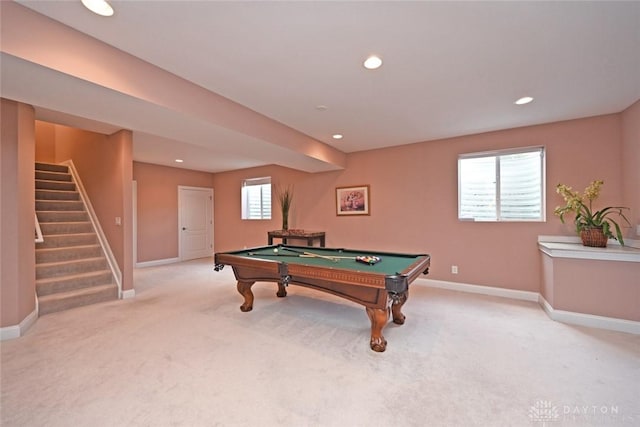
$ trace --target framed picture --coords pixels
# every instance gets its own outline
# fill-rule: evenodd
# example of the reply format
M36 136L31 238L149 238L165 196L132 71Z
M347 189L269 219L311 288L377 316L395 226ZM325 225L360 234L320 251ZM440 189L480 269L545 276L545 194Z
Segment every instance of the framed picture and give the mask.
M369 185L362 185L364 186L336 187L336 211L338 216L361 215L370 215L370 202Z

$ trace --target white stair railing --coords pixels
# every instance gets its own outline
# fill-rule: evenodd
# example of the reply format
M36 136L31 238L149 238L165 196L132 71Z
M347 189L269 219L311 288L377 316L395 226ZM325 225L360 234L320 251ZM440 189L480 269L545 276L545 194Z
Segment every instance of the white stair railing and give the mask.
M44 242L44 240L37 215L36 213L35 216L35 243L40 243Z

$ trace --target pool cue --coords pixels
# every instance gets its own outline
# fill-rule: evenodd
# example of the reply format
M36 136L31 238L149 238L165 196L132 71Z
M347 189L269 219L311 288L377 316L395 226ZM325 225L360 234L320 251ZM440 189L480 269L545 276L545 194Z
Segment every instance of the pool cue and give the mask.
M339 259L347 259L354 260L357 258L354 256L329 256L330 258ZM319 256L317 255L307 255L310 256Z
M287 247L283 247L281 248L301 255L305 255L309 257L315 257L330 260L334 262L338 262L339 261L339 257L327 256L325 256L313 253L306 251L301 251L294 249L292 249Z
M304 252L299 250L290 248L285 246L279 245L278 248L284 250L288 250L288 251L300 254L304 253Z
M306 255L310 257L314 257L327 259L332 261L337 262L337 257L325 256L313 253L307 251L303 251L286 247L282 247L283 250L287 250L301 255Z
M248 252L247 255L252 256L256 256L277 257L296 257L309 258L316 257L316 256L308 254L290 254L268 253L264 253ZM345 257L343 258L347 258L349 257Z
M249 257L250 256L260 256L275 257L279 256L284 257L301 257L304 255L298 254L288 254L268 253L264 253L248 252Z
M305 255L309 257L315 257L330 260L334 262L338 262L339 261L338 257L326 256L321 255L308 252L304 252L303 255Z

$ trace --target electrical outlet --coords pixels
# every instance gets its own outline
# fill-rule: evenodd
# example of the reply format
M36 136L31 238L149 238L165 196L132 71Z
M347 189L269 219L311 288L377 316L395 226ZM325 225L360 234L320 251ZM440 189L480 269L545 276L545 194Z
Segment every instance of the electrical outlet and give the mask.
M121 217L115 217L115 225L120 226L121 224Z
M452 265L451 268L451 273L454 274L458 274L458 266L456 265Z

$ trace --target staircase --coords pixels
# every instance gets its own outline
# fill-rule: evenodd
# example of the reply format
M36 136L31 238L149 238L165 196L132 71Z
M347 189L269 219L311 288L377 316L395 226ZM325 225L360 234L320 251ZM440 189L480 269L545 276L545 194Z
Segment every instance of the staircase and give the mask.
M35 172L35 193L36 213L42 232L44 241L36 244L36 290L40 315L56 312L118 298L118 288L86 209L67 166L40 163L36 163Z

